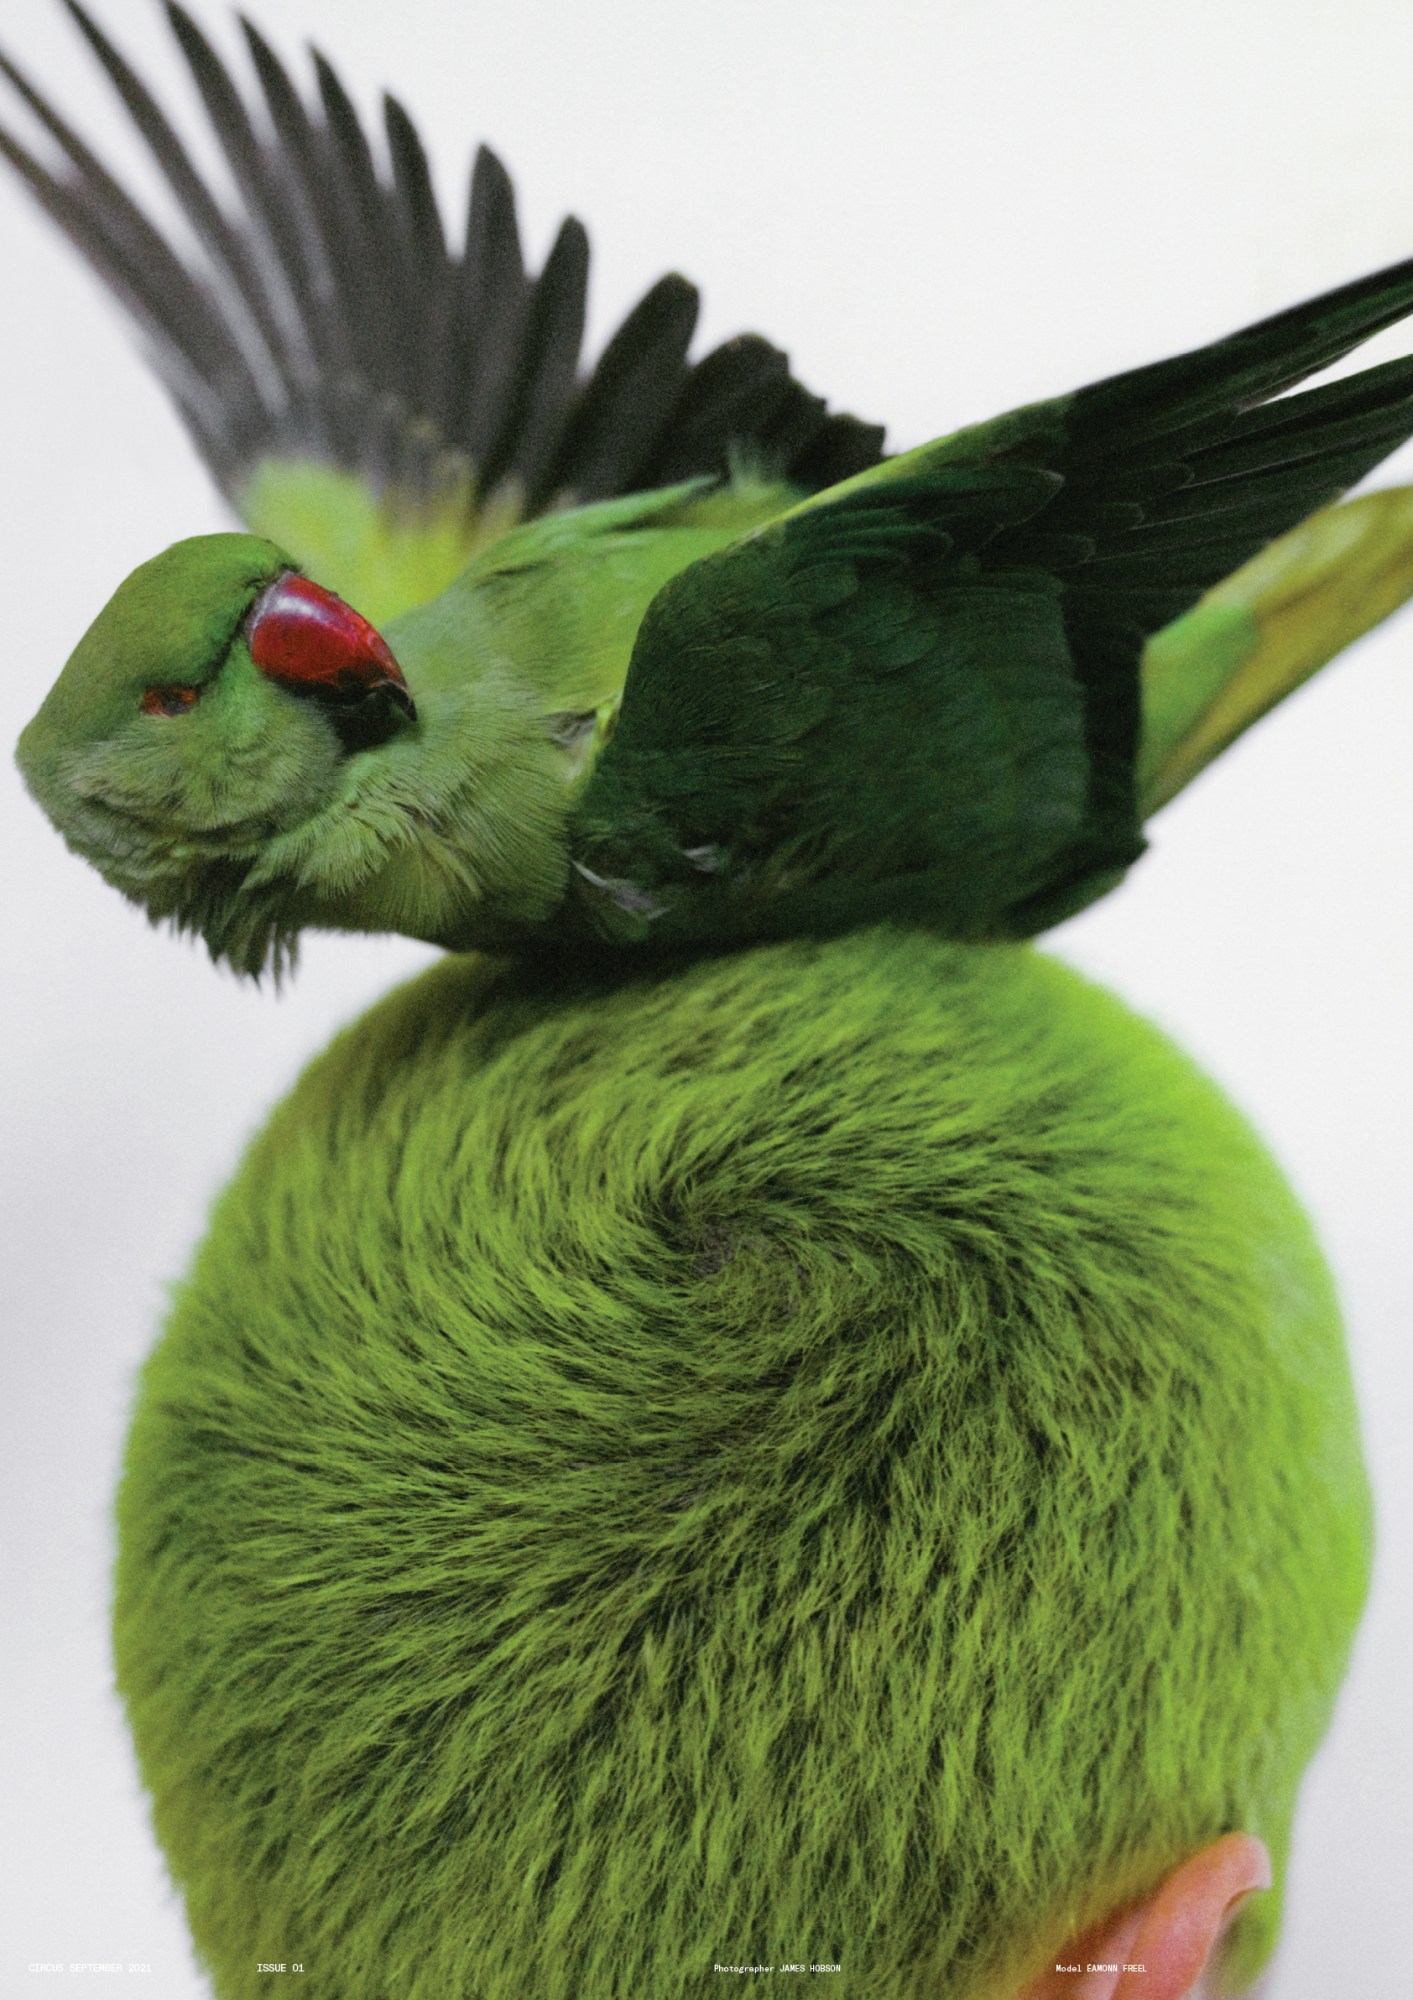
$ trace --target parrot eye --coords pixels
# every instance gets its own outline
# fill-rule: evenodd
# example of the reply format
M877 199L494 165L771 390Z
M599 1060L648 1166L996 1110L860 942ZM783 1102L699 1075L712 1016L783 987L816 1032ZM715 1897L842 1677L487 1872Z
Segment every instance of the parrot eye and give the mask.
M188 712L197 701L199 691L191 687L176 685L149 687L143 694L141 705L142 711L148 715L175 716Z

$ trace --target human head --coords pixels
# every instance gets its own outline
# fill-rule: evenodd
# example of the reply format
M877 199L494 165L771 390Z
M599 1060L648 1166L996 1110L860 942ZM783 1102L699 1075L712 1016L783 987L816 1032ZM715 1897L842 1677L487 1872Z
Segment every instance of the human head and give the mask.
M241 1964L250 1936L296 1935L350 1996L367 1965L441 1995L672 1993L715 1961L837 1960L872 2000L976 2000L1033 1980L1056 1945L1151 1899L1191 1859L1232 1833L1265 1842L1279 1883L1299 1777L1327 1721L1366 1584L1369 1515L1346 1359L1330 1282L1290 1190L1235 1110L1154 1028L1043 955L888 932L762 949L634 984L577 986L450 960L373 1011L310 1069L228 1190L144 1382L121 1505L118 1664L159 1826L203 1951ZM1275 1937L1278 1888L1240 1911L1222 1972L1239 1988Z

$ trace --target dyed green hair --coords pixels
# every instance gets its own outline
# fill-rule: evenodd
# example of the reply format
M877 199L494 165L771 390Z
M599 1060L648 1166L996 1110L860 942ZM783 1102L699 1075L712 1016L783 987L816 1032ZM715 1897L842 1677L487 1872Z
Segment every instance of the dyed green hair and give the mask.
M120 1505L118 1666L162 1840L221 1995L266 1993L257 1961L297 1961L332 2000L661 2000L713 1990L713 1964L842 1963L829 1991L877 2000L964 1995L1027 1973L1063 1935L1150 1890L1183 1857L1230 1828L1263 1836L1281 1868L1299 1776L1326 1724L1367 1580L1368 1504L1338 1313L1306 1223L1263 1149L1216 1089L1146 1023L1027 947L974 948L879 932L763 948L643 984L547 991L482 961L449 960L372 1011L307 1071L228 1189L143 1380ZM1251 1975L1275 1935L1274 1895L1242 1915L1229 1971Z

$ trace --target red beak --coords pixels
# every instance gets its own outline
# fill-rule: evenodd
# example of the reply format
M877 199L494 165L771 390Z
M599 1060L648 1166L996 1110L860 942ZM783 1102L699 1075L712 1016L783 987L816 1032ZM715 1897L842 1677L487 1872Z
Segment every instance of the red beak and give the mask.
M256 601L245 629L251 657L261 672L293 693L316 698L350 720L359 716L358 748L387 737L392 727L368 729L378 713L394 726L400 717L413 718L416 712L401 669L384 639L368 621L334 594L296 572L288 572L271 584Z

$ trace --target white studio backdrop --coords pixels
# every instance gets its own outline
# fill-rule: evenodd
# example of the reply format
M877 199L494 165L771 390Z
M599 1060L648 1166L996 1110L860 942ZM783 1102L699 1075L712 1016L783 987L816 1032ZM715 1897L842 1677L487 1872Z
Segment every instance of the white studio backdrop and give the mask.
M458 225L472 144L488 139L513 172L533 260L571 207L594 240L590 349L664 268L682 268L706 295L700 347L754 326L786 348L809 386L888 428L894 448L1205 340L1413 250L1413 12L1400 0L1071 0L711 0L520 0L516 8L419 0L251 0L287 58L318 41L366 111L386 84L415 115ZM0 1993L28 1995L104 1975L29 1973L30 1963L136 1962L147 2000L185 2000L204 1991L155 1846L111 1687L107 1626L111 1498L134 1376L215 1192L264 1113L338 1024L435 954L401 941L313 937L285 994L243 986L146 921L65 851L5 762L3 784L3 1230L0 1300L5 1356L7 1841ZM1411 1075L1413 610L1292 701L1157 820L1153 851L1116 896L1054 936L1053 946L1166 1026L1255 1117L1317 1219L1346 1302L1383 1522L1376 1591L1336 1724L1304 1793L1274 2000L1396 2000L1410 1989L1403 1920L1413 1847L1413 1749L1406 1723L1406 1663L1413 1651L1408 1339ZM231 524L116 312L8 175L0 175L2 738L7 750L88 622L129 568L178 537ZM57 0L2 0L0 41L111 159L154 188L120 111ZM94 0L102 19L146 77L185 113L196 103L156 4ZM209 0L192 6L225 51L240 56L232 16Z

